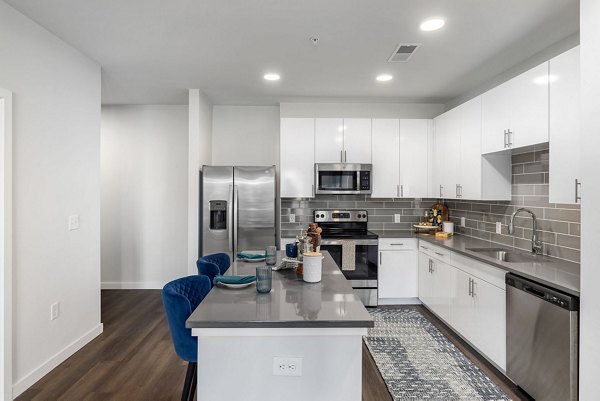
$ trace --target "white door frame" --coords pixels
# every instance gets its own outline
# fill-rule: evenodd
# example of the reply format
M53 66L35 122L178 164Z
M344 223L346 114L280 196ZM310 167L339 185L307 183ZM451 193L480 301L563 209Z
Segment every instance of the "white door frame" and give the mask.
M0 211L4 224L0 224L0 286L3 290L4 298L0 297L0 346L4 349L0 352L3 356L0 365L0 398L6 400L13 400L12 381L12 92L0 88L0 124L0 151L2 155L3 163L0 163Z

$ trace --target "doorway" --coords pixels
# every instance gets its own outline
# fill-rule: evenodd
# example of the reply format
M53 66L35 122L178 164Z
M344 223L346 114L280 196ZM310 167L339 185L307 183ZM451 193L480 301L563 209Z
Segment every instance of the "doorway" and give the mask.
M0 289L0 327L0 398L7 400L12 400L12 277L12 93L0 87Z

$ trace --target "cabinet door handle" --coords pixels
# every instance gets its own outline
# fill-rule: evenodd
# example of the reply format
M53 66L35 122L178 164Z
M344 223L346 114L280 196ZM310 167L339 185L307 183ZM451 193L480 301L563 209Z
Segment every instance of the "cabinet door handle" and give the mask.
M389 245L394 246L402 246L405 244L403 243L392 243Z
M513 143L512 138L513 132L509 129L507 130L508 142L508 147L512 147Z
M344 151L344 163L348 162L347 161L347 154L345 150Z
M471 279L471 296L474 298L476 294L475 293L475 284L476 284L474 279Z
M432 271L432 267L431 269L432 264L432 260L430 259L429 258L428 269L429 273L433 272Z
M472 280L469 276L468 291L468 295L471 296L472 296Z
M403 185L400 185L400 196L403 197L404 197L403 192Z
M581 182L577 179L575 179L575 203L580 203L581 201L580 188L581 190Z
M459 184L456 184L456 190L455 188L456 193L456 197L458 198L460 197L459 188Z
M439 194L440 194L440 198L444 197L443 196L443 187L444 186L440 185Z
M422 249L429 250L429 248L424 246L421 246Z
M379 255L379 263L381 266L382 262L382 253L380 250Z
M343 155L343 150L340 150L340 162L342 163L344 162Z
M507 130L504 130L504 148L507 148L508 146L508 137Z
M399 186L398 184L397 187L397 197L400 197Z
M436 252L434 252L436 255L444 257L442 256L445 256L445 254Z

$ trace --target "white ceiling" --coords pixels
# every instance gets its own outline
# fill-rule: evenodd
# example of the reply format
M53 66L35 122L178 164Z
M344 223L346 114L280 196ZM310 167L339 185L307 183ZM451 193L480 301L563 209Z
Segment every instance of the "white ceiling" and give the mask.
M11 5L100 63L103 71L102 94L104 104L187 104L187 88L201 88L215 104L270 104L304 98L352 98L364 100L442 102L467 92L556 42L579 30L579 0L162 0L4 0ZM397 43L422 43L409 63L390 63L386 62ZM447 25L437 32L421 32L419 28L420 21L431 16L443 16ZM278 82L265 82L261 76L268 71L280 72L282 79ZM393 73L393 82L377 83L374 78L379 73ZM309 39L317 35L320 40L315 47Z

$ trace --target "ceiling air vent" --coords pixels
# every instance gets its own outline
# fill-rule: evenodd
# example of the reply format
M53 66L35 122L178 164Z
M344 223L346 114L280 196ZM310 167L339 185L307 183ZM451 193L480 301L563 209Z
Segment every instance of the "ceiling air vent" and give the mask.
M391 56L389 57L388 62L405 62L409 61L409 60L420 45L421 44L399 44L395 49Z

